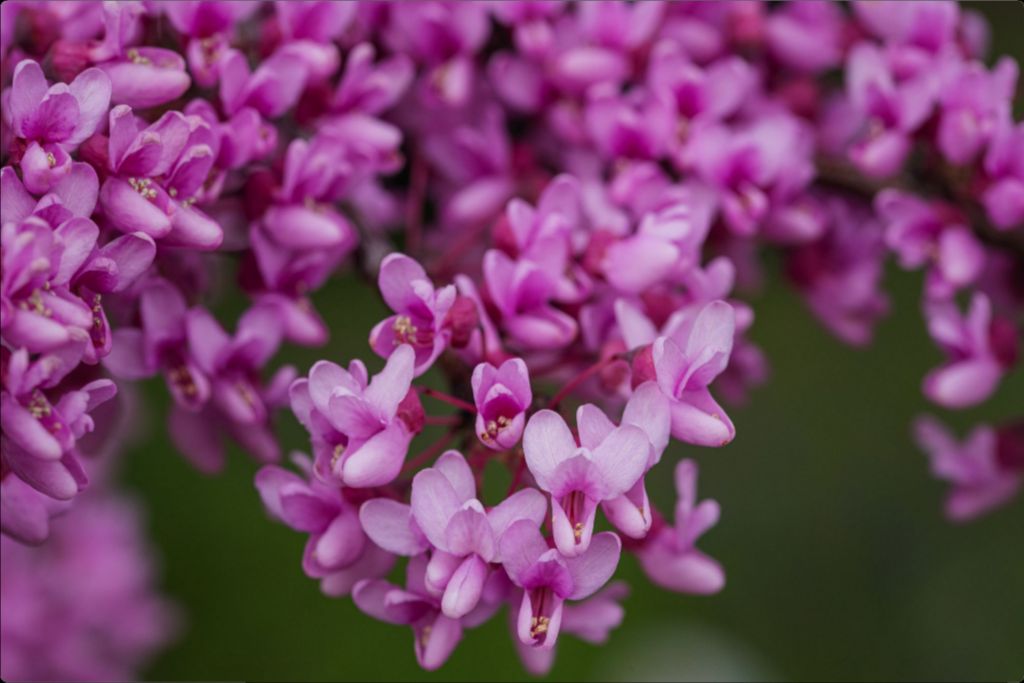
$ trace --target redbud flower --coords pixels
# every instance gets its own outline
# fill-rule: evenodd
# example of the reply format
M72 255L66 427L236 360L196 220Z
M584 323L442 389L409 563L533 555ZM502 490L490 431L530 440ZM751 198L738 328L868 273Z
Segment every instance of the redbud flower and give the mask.
M684 325L671 336L658 338L652 347L654 367L658 384L670 401L673 436L689 443L708 446L720 446L729 443L735 435L735 429L730 419L710 394L707 387L727 366L733 343L735 315L732 307L723 300L707 304L688 325Z
M698 468L693 460L686 459L679 462L675 471L675 482L678 499L675 509L673 526L666 525L653 532L637 552L642 567L652 581L667 589L685 593L706 594L718 592L724 586L725 576L721 566L714 560L695 548L695 541L718 522L719 506L715 500L705 500L698 503L696 489Z
M565 557L555 548L549 548L535 524L527 520L521 520L510 526L501 538L500 549L509 578L518 586L524 589L517 619L517 636L523 644L546 649L553 648L560 632L566 600L581 600L593 594L607 582L617 568L622 544L614 533L604 532L595 535L585 551L573 557Z
M94 133L107 111L111 89L110 79L98 69L86 69L68 85L59 83L49 87L38 62L23 59L15 68L12 86L5 100L5 119L15 135L28 141L29 145L21 159L21 167L26 187L35 194L41 194L49 190L71 171L71 159L67 154Z
M937 477L951 483L952 487L945 504L946 516L955 522L966 522L1006 503L1014 497L1024 483L1024 472L1018 463L1016 467L1008 463L1003 463L999 457L999 437L995 429L987 425L978 426L962 442L958 442L938 421L930 417L920 417L914 425L915 437L920 447L925 450L931 462L932 473Z
M370 333L370 344L380 356L387 358L399 347L407 345L413 349L416 357L415 376L419 376L428 370L447 345L451 335L450 330L444 328L443 324L455 300L456 292L454 285L448 285L436 290L422 267L412 259L403 254L396 253L387 255L382 262L378 281L382 297L396 314L377 324Z
M1014 359L1000 354L1002 348L993 343L991 305L987 296L979 292L974 295L966 314L961 314L955 301L934 302L925 307L929 333L950 357L946 364L929 372L923 380L923 391L929 399L947 408L962 408L982 402L992 394Z
M642 475L647 464L651 447L647 434L638 427L626 424L608 431L608 419L594 406L583 406L577 414L580 441L579 445L561 416L550 410L539 411L531 417L524 432L523 447L527 464L539 487L552 495L552 530L556 546L565 556L577 556L586 551L591 541L597 505L603 501L614 499L628 491Z
M411 346L403 344L392 353L382 371L369 382L366 369L361 361L353 361L346 370L328 361L321 361L314 365L307 379L298 379L290 388L291 404L295 415L311 434L316 461L316 470L322 476L335 478L352 487L369 487L387 484L398 475L413 435L422 425L408 424L399 407L409 392L414 370L415 352Z
M524 361L517 357L506 361L497 369L489 363L481 363L473 370L472 385L477 414L475 423L477 436L484 445L495 450L506 450L518 443L525 425L525 413L532 401L532 393L527 366Z
M474 609L480 599L488 573L488 563L502 561L498 543L507 529L518 520L528 520L535 526L541 525L547 509L545 498L535 489L524 489L510 496L490 510L486 510L476 497L474 477L466 461L458 452L450 451L440 457L434 467L423 470L413 480L411 503L413 519L434 548L424 579L429 592L443 593L441 603L442 613L453 618L462 617Z

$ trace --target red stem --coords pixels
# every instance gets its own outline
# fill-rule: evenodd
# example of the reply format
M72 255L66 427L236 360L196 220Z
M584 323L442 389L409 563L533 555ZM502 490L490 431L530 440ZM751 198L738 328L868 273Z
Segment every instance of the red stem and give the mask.
M549 402L547 408L552 409L557 408L560 403L574 390L580 386L585 381L599 372L614 361L622 359L620 354L613 354L596 362L567 383Z
M410 184L410 191L406 205L406 241L405 248L407 253L415 255L419 251L422 233L422 221L429 169L421 153L415 151L415 157L412 164Z
M462 421L458 416L452 415L450 416L425 416L425 424L435 426L456 426Z
M472 413L476 413L476 407L469 403L451 395L426 387L418 387L421 393L465 411Z
M404 465L402 469L402 473L415 470L438 455L450 443L457 433L457 429L453 426L441 437L427 447Z

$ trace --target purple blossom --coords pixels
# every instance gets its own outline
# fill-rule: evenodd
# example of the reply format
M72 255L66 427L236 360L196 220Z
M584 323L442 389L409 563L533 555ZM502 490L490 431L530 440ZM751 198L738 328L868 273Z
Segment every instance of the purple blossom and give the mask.
M930 298L948 298L957 290L973 283L980 275L985 263L984 248L964 220L960 219L952 208L938 203L928 203L913 195L892 189L882 191L876 198L875 205L880 217L886 224L886 245L899 256L901 265L906 268L920 268L929 262L933 263L926 284Z
M956 409L975 405L985 400L994 392L1003 376L1015 361L1016 334L995 321L988 296L976 292L965 315L960 312L955 301L931 302L925 309L929 334L948 356L947 364L928 372L923 381L923 391L929 399L944 407ZM1002 334L1004 330L1009 338L1004 341Z
M483 263L484 275L490 297L501 316L500 323L504 329L523 348L544 350L561 348L571 343L577 333L577 323L572 317L552 306L551 301L556 291L556 280L553 274L534 262L524 259L514 261L500 251L490 250L485 254Z
M675 468L675 483L678 499L675 508L673 525L664 524L652 533L638 551L637 555L644 570L652 581L667 589L679 592L695 594L709 594L719 592L725 585L725 574L720 564L694 547L698 538L717 523L720 511L717 501L705 500L698 503L696 489L698 468L694 460L684 459Z
M978 426L962 442L958 442L938 421L930 417L920 417L914 425L915 439L929 457L933 475L950 483L952 488L945 502L945 513L949 519L959 522L970 521L1010 501L1019 491L1024 480L1024 470L1019 462L1013 464L1008 457L1001 457L1001 452L1010 448L1009 441L1015 439L1018 452L1023 442L1019 428L1016 434L1009 430L1001 434L988 425Z
M441 611L440 600L429 592L425 585L427 562L425 554L411 559L406 570L406 588L402 589L383 580L364 580L356 584L353 593L353 600L358 608L368 615L385 622L411 626L414 632L414 647L417 661L423 669L434 670L442 666L462 638L463 628L462 619L448 617Z
M214 250L223 241L223 229L207 215L194 207L198 195L207 179L215 159L214 138L209 125L197 116L185 116L178 112L167 112L153 125L143 126L128 106L120 105L110 111L109 167L113 174L104 181L100 193L100 206L112 226L125 232L142 231L165 245Z
M101 123L109 104L111 89L110 79L98 69L86 69L69 84L59 83L49 86L38 63L31 60L24 60L15 67L12 86L4 95L4 118L14 134L25 140L28 145L21 158L20 165L26 186L33 194L42 194L52 189L71 171L72 161L69 153L93 133Z
M108 75L111 86L110 102L134 108L147 108L165 104L181 96L191 84L184 59L175 51L162 48L135 45L139 36L139 25L143 7L138 3L104 3L103 8L105 34L102 42L89 49L88 55L98 68Z
M256 474L255 485L269 514L294 530L309 534L302 561L303 570L310 578L320 579L322 591L331 596L346 596L359 580L384 576L393 565L393 557L368 542L360 524L357 508L346 499L341 488L321 481L313 474L312 463L307 456L296 454L291 457L304 476L299 475L275 465L265 465Z
M669 337L659 337L652 346L652 359L657 383L669 400L671 412L672 435L684 442L707 446L720 446L728 444L735 435L735 429L730 419L708 391L708 385L726 368L733 345L735 314L733 308L723 300L706 304L690 321L686 321Z
M1002 128L994 135L984 160L984 169L990 181L982 194L982 201L987 213L997 228L1004 230L1019 228L1024 222L1024 160L1024 123L1019 123L1013 126L1007 125Z
M511 358L497 368L489 363L481 363L474 369L471 382L477 413L475 424L477 436L484 445L494 450L506 450L515 446L521 438L525 424L525 414L533 399L527 366L521 358Z
M351 487L369 487L387 484L398 475L412 438L422 427L422 408L410 387L414 371L415 351L408 345L402 345L391 354L382 372L369 381L365 366L358 360L350 362L348 370L328 361L319 361L310 371L309 378L298 379L290 388L291 404L295 415L311 434L318 476L336 478Z
M650 456L651 445L647 434L639 427L629 424L612 428L604 414L592 405L581 406L577 414L579 445L561 415L550 410L541 410L531 417L524 432L523 445L526 462L539 487L552 496L552 530L556 546L565 556L577 556L587 551L591 541L597 506L601 502L615 499L629 491L643 475Z
M383 299L396 314L378 323L370 333L370 344L380 356L387 358L398 348L405 345L409 346L416 352L415 376L419 376L428 370L448 344L451 336L450 330L445 328L446 317L455 300L456 292L454 285L448 285L436 290L422 267L415 261L404 254L394 253L385 257L381 264L378 283Z
M575 557L565 557L555 548L550 548L535 524L527 520L520 520L509 527L499 542L505 569L512 582L524 589L517 619L516 633L522 644L549 650L554 647L560 632L564 615L565 601L585 599L602 587L616 570L620 556L621 542L613 532L602 532L595 535L585 551Z
M441 595L441 610L447 616L458 619L476 608L485 586L489 563L503 561L498 543L506 530L518 520L527 520L536 526L542 523L547 508L545 498L536 489L525 489L510 496L493 508L486 510L476 496L473 474L461 454L451 450L440 457L434 467L423 470L413 480L411 499L411 513L416 525L426 537L433 549L424 580L428 591ZM361 513L365 520L372 508Z

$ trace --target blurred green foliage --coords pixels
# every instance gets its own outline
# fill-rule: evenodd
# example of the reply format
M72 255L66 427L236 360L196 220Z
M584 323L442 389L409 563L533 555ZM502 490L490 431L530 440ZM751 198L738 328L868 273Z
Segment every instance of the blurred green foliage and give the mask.
M761 677L795 679L1018 679L1024 672L1024 509L1022 501L966 526L949 525L940 514L945 487L928 475L926 458L911 441L909 423L919 413L933 411L957 429L1022 414L1024 374L1018 370L982 408L956 413L939 412L924 402L919 386L923 373L942 359L924 332L919 306L920 276L891 270L886 276L894 304L869 350L850 349L829 336L776 276L754 302L758 317L752 335L770 359L773 377L744 407L731 409L739 437L724 450L675 447L648 480L655 503L665 510L672 503L671 466L680 456L695 457L701 465L701 495L720 501L723 521L703 539L702 547L725 565L729 580L723 593L712 597L679 596L650 586L631 557L623 561L619 575L632 585L625 621L603 648L562 637L553 679ZM327 599L299 568L304 537L267 519L251 482L257 465L235 449L222 476L208 479L196 473L169 445L163 420L169 402L161 383L153 380L139 393L147 407L138 430L144 437L126 454L122 480L146 503L149 529L162 555L163 587L183 606L186 629L146 674L152 679L513 680L523 678L504 614L469 634L440 673L423 673L415 664L410 630L373 621L344 599ZM334 336L325 350L288 349L283 357L304 372L321 356L340 362L361 356L373 370L382 364L370 352L365 335L385 311L372 289L350 277L340 277L314 297ZM1024 6L1008 2L977 5L994 20L994 50L1021 58ZM284 415L281 430L286 448L306 449L306 436L291 416Z

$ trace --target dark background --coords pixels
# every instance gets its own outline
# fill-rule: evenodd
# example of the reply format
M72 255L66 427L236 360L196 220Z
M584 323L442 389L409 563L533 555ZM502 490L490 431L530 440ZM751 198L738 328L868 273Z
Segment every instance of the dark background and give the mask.
M702 547L726 566L728 586L716 597L674 595L651 586L629 556L618 572L632 587L625 621L605 647L591 647L568 636L560 639L554 679L752 678L819 679L1019 679L1024 673L1024 509L1021 501L966 526L948 524L940 514L945 485L929 477L926 458L911 441L909 423L918 414L929 411L958 429L1021 414L1024 403L1024 372L1016 371L985 406L954 414L928 406L920 392L921 376L943 359L924 332L919 306L920 275L889 268L886 279L893 311L878 327L875 345L866 350L852 350L827 335L769 265L770 286L753 301L758 317L751 336L769 356L773 376L746 407L730 410L739 435L732 445L717 451L675 445L648 482L656 505L671 506L671 463L683 456L697 458L701 466L701 495L721 502L723 521L702 540ZM421 672L413 656L411 630L374 621L357 611L349 599L327 599L299 568L304 536L266 519L251 481L257 465L235 449L224 474L210 479L197 474L169 445L163 420L169 400L160 381L145 384L142 394L151 415L137 426L144 436L126 455L122 480L148 507L148 527L161 555L164 588L183 608L184 628L177 641L146 672L152 679L354 679L479 680L523 678L504 613L468 635L440 673ZM381 364L365 342L369 329L386 314L374 291L349 276L333 280L314 299L334 333L324 350L286 349L282 356L304 373L319 357L341 362L360 356L375 371ZM1016 2L973 4L993 19L994 53L1023 57L1024 6ZM307 448L306 436L289 415L282 420L286 448ZM223 311L228 320L242 302L227 302Z

